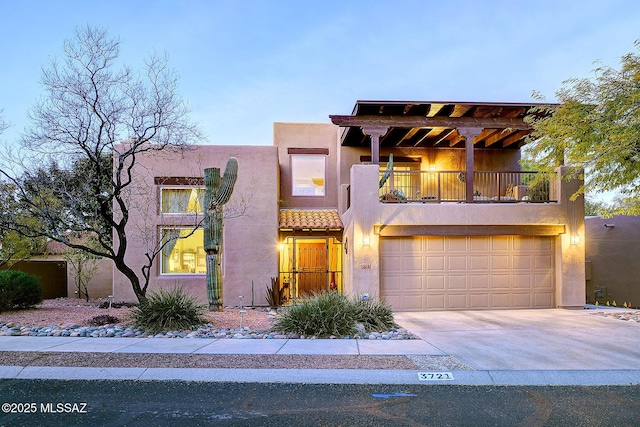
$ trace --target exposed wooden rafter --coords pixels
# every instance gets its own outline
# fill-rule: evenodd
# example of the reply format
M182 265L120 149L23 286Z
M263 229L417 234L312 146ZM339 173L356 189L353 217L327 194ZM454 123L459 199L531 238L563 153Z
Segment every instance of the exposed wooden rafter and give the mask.
M387 147L399 146L430 147L438 145L460 147L464 138L457 136L457 130L464 128L477 128L482 130L481 134L474 140L478 147L487 148L517 148L524 144L524 139L532 130L524 119L531 109L542 104L506 103L442 102L396 101L357 101L351 116L335 115L330 116L332 123L344 128L341 138L342 146L365 146L370 144L370 138L362 130L368 128L387 129L386 133L380 137L380 145Z
M447 128L469 127L490 128L509 128L515 130L526 130L530 129L530 125L519 119L495 117L452 117L444 116L430 117L408 116L382 116L368 115L358 116L330 115L332 123L340 126L357 127L378 126L411 128L414 127L425 127L432 128L436 127Z
M437 115L445 106L447 104L431 103L428 112L425 117L433 117Z

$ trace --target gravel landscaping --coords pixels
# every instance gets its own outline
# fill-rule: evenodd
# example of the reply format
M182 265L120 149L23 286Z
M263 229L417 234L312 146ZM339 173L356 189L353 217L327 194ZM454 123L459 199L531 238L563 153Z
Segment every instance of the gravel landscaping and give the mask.
M295 339L316 338L312 336L302 336L295 334L284 334L270 330L277 312L267 308L227 308L222 312L208 312L204 315L210 323L188 330L170 331L149 335L144 330L130 326L131 316L131 308L125 307L99 308L105 301L61 298L53 300L46 300L39 306L33 309L8 312L0 314L0 336L27 336L98 337L179 338L256 339ZM352 338L378 340L419 339L414 335L402 328L393 328L387 331L369 332L361 331L355 335L341 338ZM120 319L120 323L91 326L91 319L106 315Z
M105 309L99 307L103 300L61 299L45 300L43 304L34 309L0 313L0 335L43 336L130 337L177 338L274 339L279 338L314 338L268 332L276 312L265 308L245 308L231 307L222 312L207 312L205 315L210 324L191 331L170 331L150 336L139 330L128 327L131 309L126 307ZM70 366L79 367L220 368L289 369L390 369L470 370L470 368L449 356L327 355L226 355L180 354L140 354L116 353L28 352L0 351L0 366ZM358 335L359 339L419 339L414 335L402 329ZM117 317L122 323L99 326L90 326L90 319L105 314Z

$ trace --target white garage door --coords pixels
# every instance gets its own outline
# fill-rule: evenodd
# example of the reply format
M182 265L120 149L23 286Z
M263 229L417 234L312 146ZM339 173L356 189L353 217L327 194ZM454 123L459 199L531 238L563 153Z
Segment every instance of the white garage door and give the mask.
M533 236L417 236L413 237L380 237L381 295L398 311L541 308L551 308L554 303L554 238Z

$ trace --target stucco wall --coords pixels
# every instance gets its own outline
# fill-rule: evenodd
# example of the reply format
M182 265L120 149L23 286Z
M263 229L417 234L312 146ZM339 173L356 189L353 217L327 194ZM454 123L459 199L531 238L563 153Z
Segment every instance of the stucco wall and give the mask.
M557 185L561 187L556 190L561 196L558 203L521 203L513 204L485 203L470 204L462 203L429 203L385 204L378 201L378 165L354 165L351 170L351 208L348 212L353 219L344 232L351 241L353 269L345 279L347 287L356 291L377 294L379 290L379 238L374 232L374 225L405 225L410 224L447 225L561 225L565 226L565 233L556 237L556 305L562 307L581 307L584 303L584 209L582 199L570 202L570 197L577 188L578 182L567 183L558 179ZM571 244L571 235L578 235L579 244ZM369 237L369 245L363 245L364 236Z
M595 287L604 287L602 297L598 299L599 304L616 301L617 306L622 306L624 302L631 302L634 307L640 306L640 262L638 262L638 251L640 239L640 217L634 216L615 216L611 218L589 217L585 219L586 233L586 259L590 264L590 274L587 278L587 302L595 303Z
M87 287L90 298L106 298L112 294L113 286L113 265L111 259L102 259L97 261L97 268L95 276L89 282ZM78 294L76 294L76 276L70 264L67 262L67 298L78 298ZM59 254L53 254L53 255L33 257L30 261L65 261L63 256Z
M239 163L238 178L230 201L225 206L225 215L234 215L233 210L245 204L246 210L241 216L226 218L224 222L223 275L223 301L226 306L240 305L239 296L244 296L244 305L250 305L252 301L256 305L266 305L263 292L271 277L277 277L278 163L276 147L262 146L212 146L195 146L184 152L151 154L141 157L135 171L139 179L135 189L137 194L132 201L132 205L137 207L131 215L131 221L127 229L130 234L127 262L140 274L140 267L143 263L147 245L159 241L160 225L192 225L198 218L186 215L161 215L159 211L159 186L154 185L154 177L202 177L204 168L219 167L223 173L228 157L236 157ZM203 301L207 301L205 275L160 275L158 260L152 269L149 288L182 286ZM136 300L130 284L120 272L114 270L114 296L116 300Z
M432 166L437 171L447 171L464 170L466 166L465 161L465 150L453 148L426 148L394 147L392 151L396 159L402 157L421 158L420 170L428 171ZM474 170L479 171L519 171L520 150L474 149ZM352 165L361 163L360 156L370 156L370 147L340 147L340 183L345 184L350 182L350 170ZM391 150L387 148L381 148L380 156L388 156Z
M274 125L274 144L278 149L278 159L280 167L280 206L284 208L337 208L338 204L338 140L338 133L340 128L330 123L276 123ZM325 197L314 197L292 196L292 183L290 154L288 152L288 148L328 149L329 153L326 157L326 166Z

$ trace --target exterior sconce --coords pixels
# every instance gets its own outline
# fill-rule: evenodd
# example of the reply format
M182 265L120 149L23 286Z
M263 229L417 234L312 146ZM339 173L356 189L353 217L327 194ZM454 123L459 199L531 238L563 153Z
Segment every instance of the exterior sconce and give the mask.
M280 243L279 246L279 248L280 252L284 251L285 247L285 244L284 243Z
M367 234L365 237L364 235L362 241L363 245L364 246L370 246L370 238Z
M430 165L429 170L430 172L434 172L436 171L436 167L433 163L432 165Z
M570 241L571 245L579 245L580 243L580 236L576 234L572 235L571 236Z

